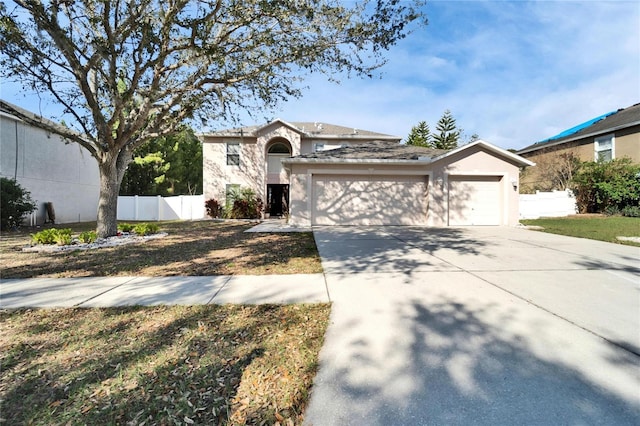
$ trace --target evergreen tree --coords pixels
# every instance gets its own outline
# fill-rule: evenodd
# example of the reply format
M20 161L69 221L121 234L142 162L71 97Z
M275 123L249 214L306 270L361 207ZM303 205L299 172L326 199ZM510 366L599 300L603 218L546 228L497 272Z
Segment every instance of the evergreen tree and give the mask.
M119 195L190 195L202 193L202 144L190 128L186 127L177 133L153 139L140 147L134 153L134 159L125 172Z
M421 121L415 126L413 126L406 140L406 144L409 145L428 147L432 147L431 135L429 127L426 121Z
M446 110L438 122L436 128L439 133L433 134L433 147L439 149L452 149L457 147L460 138L461 130L457 128L456 121L449 110Z

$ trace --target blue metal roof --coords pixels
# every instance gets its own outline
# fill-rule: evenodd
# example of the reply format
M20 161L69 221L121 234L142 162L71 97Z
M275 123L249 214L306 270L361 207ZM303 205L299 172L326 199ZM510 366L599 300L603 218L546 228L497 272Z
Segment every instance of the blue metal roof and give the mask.
M612 111L587 121L564 131L556 135L536 143L544 143L565 137L573 134L583 129L588 127L601 120L617 112L618 111Z

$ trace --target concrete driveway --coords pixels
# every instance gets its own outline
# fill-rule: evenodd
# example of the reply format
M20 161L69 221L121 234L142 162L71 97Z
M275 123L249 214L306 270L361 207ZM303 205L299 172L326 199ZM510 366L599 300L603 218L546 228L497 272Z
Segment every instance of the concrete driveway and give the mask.
M636 425L640 423L640 249L513 228L499 227L434 229L397 227L346 228L330 227L313 229L334 308L305 420L309 425L372 425L569 424Z

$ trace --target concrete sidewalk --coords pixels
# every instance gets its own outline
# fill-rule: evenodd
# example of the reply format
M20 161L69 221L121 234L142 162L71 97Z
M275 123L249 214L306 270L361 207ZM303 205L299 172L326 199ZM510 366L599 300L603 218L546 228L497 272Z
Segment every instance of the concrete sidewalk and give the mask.
M330 302L323 274L298 274L293 275L243 276L204 276L146 277L109 277L63 278L9 279L0 281L0 308L43 307L99 307L145 305L184 305L207 304L257 304L268 303L277 304Z

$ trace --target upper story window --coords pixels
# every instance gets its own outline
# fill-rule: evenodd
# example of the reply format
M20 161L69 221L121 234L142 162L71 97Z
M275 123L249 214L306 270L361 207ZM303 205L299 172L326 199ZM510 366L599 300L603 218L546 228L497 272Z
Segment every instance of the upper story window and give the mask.
M595 161L600 162L606 162L610 161L615 158L615 139L613 134L597 137L594 142L594 155Z
M289 154L290 156L290 151L288 147L285 144L281 143L275 143L269 148L268 153L271 154Z
M314 152L316 152L323 151L325 147L324 143L315 143L314 146Z
M240 166L240 143L227 143L226 148L227 165L233 165Z

